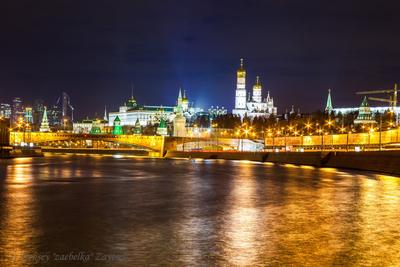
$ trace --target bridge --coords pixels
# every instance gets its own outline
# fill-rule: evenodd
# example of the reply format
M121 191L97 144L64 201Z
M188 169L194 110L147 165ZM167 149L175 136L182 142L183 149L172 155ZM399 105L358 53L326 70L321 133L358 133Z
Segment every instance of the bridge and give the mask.
M130 146L141 149L158 152L164 151L164 136L153 136L131 135L94 134L80 134L60 132L10 132L10 144L33 143L34 145L45 146L55 146L73 142L82 142L89 141L99 143L112 143Z
M18 145L22 143L38 145L43 147L64 148L83 148L87 147L98 148L120 148L120 145L129 148L139 150L145 150L160 153L162 156L166 150L171 150L189 151L194 150L249 150L254 151L263 149L263 144L251 140L245 139L215 138L172 137L156 136L130 135L94 134L82 134L59 132L10 132L10 145Z

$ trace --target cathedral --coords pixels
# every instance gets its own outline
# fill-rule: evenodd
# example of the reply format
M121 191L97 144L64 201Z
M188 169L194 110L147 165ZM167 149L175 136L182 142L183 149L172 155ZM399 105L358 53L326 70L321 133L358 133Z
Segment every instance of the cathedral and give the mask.
M262 86L258 75L255 83L253 86L252 94L246 92L246 72L243 66L243 59L241 59L239 68L237 71L237 83L235 99L235 107L232 111L233 115L238 115L242 117L247 116L251 118L258 117L268 117L271 115L277 116L277 109L274 105L273 98L267 92L267 97L263 99L262 92Z

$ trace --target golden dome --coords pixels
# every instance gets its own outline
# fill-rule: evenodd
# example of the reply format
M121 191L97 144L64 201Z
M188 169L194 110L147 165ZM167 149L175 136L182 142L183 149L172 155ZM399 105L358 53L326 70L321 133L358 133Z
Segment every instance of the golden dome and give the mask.
M240 78L244 78L246 76L246 72L243 66L243 58L241 58L240 61L240 66L238 70L237 71L237 76Z
M262 87L260 81L259 76L256 77L256 82L253 87L253 88L257 89L261 89Z

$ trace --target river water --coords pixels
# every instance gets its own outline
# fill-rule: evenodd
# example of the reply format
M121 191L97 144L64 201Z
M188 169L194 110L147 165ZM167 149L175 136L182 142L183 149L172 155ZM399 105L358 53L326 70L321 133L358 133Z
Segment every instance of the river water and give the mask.
M362 172L301 166L264 164L241 161L207 160L172 160L103 156L53 155L43 158L22 158L0 161L0 266L147 266L152 265L189 266L326 266L335 265L370 266L391 266L400 265L400 178Z

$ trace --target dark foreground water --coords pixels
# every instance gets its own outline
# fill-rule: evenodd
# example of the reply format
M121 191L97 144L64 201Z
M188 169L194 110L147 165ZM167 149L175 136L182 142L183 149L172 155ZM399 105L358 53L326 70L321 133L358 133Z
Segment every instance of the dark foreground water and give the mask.
M309 167L284 166L233 161L209 160L171 160L104 157L98 156L51 156L45 158L4 160L0 161L0 266L145 266L154 265L185 266L189 265L208 266L213 265L236 266L328 266L332 265L391 266L400 266L400 178L332 169L316 169Z

